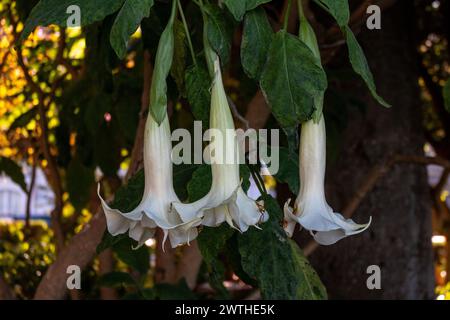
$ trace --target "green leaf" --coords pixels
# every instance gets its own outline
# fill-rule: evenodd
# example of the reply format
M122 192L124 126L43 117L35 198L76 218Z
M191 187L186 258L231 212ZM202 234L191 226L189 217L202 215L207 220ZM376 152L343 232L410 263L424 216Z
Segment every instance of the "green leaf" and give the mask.
M269 221L261 226L262 230L251 228L245 233L238 236L239 251L242 258L242 266L245 272L252 277L257 280L263 299L312 299L325 298L325 296L318 294L325 291L319 279L315 275L310 267L299 254L298 249L294 250L281 225L283 214L275 199L268 195L262 197L269 215Z
M260 5L272 1L270 0L223 0L224 3L237 21L241 21L243 17L246 12L254 9Z
M225 249L224 254L226 257L226 261L230 266L233 271L233 273L237 275L239 279L252 286L257 288L258 283L247 274L244 270L242 266L241 257L239 250L238 239L238 234L236 231L231 238L227 240L226 248Z
M297 274L299 278L299 286L297 290L297 298L303 300L323 300L327 299L327 294L326 289L315 270L313 268L296 243L292 240L288 238L288 242L291 248L294 264Z
M172 67L170 73L174 79L176 83L181 96L185 96L185 86L184 82L185 78L186 62L187 53L186 46L186 34L182 22L177 19L174 23L174 46L175 46L173 62Z
M22 128L27 126L31 121L31 120L35 119L37 113L37 109L36 108L32 108L15 119L8 129L8 134L17 128Z
M251 172L248 166L244 164L241 164L239 167L240 177L242 182L241 185L241 186L245 193L246 192L249 190L251 184L250 179Z
M259 80L263 71L267 58L268 53L273 37L273 32L263 8L258 8L248 12L245 16L241 46L241 60L245 73L251 78Z
M234 233L234 229L225 224L222 224L218 227L204 227L198 236L197 241L204 260L208 264L212 264L216 262L220 253L221 253L224 248L227 241Z
M173 183L175 191L181 201L185 201L188 197L187 190L187 184L191 179L194 172L198 167L198 165L190 164L182 164L178 165L173 165Z
M76 5L80 8L81 16L81 26L85 26L101 20L107 16L117 11L121 7L125 0L104 0L100 1L84 0L41 0L33 9L25 23L24 29L21 36L21 40L26 39L31 32L38 26L47 26L53 24L63 27L67 27L67 22L71 15L71 13L67 13L68 6Z
M211 85L211 80L208 72L204 66L198 65L194 65L187 69L185 76L185 82L186 86L187 98L191 106L193 115L197 120L201 121L205 124L209 124L209 114L211 95L209 90Z
M208 41L213 49L219 56L221 60L222 65L226 65L229 61L232 41L233 31L233 23L227 19L226 12L215 5L206 5L204 8L207 14L206 27L206 32Z
M218 227L210 228L212 227L204 227L197 238L200 251L206 264L209 276L209 281L211 285L218 293L221 298L229 298L229 293L223 285L223 281L225 280L225 268L222 262L219 258L219 256L225 249L227 240L234 234L234 230L226 224L223 224Z
M212 174L210 165L203 164L196 169L192 175L192 178L189 182L187 186L188 196L189 202L193 202L199 200L208 193L211 187L212 183ZM249 180L250 176L250 171L246 165L240 165L240 176L242 180L242 186L243 190L247 191L251 185Z
M212 177L211 166L204 164L197 168L193 173L191 181L187 184L188 196L189 202L194 202L200 199L208 193L211 187L212 183Z
M157 123L161 124L165 117L167 112L167 84L166 80L170 72L173 60L174 50L174 33L173 29L176 5L176 1L173 1L172 6L172 12L169 21L160 38L156 55L152 79L152 82L150 94L150 111L154 119Z
M362 77L374 98L384 107L392 107L386 101L377 94L376 88L373 76L363 51L356 39L350 27L348 26L350 15L349 5L347 0L314 0L318 4L334 17L343 32L347 42L350 61L354 71Z
M317 3L326 9L335 19L339 25L339 26L343 27L347 25L349 21L350 17L350 12L348 2L348 0L315 0L316 4Z
M4 157L0 157L0 174L4 174L10 178L11 180L19 185L26 194L27 192L27 186L26 184L24 175L20 166L18 165L12 160L8 158Z
M280 147L279 150L279 169L275 177L275 179L283 183L287 183L292 193L296 195L299 191L300 182L299 177L299 164L298 155L290 152L288 148Z
M105 250L112 247L116 244L121 241L128 236L126 235L128 234L122 234L117 236L113 236L106 230L105 229L101 242L97 245L96 249L96 253L99 254Z
M144 170L140 170L131 178L126 186L123 186L116 191L114 200L110 207L118 209L123 212L128 212L136 208L139 204L143 196L144 187L145 183Z
M146 274L148 270L150 262L150 258L149 249L144 245L137 249L132 249L137 246L135 241L127 237L116 243L111 247L116 254L119 259L128 265L132 267L141 273Z
M346 37L348 48L350 61L353 68L356 73L360 75L365 82L374 98L384 107L390 107L390 105L382 98L377 94L374 79L363 51L361 47L357 41L351 29L347 26L343 29Z
M115 288L123 286L135 286L137 285L135 281L131 276L129 273L121 272L111 272L101 276L97 281L97 285L101 287L106 287Z
M300 39L282 30L275 35L270 48L269 55L261 79L260 84L274 115L281 126L285 128L297 126L299 122L304 122L310 119L315 109L314 104L316 97L322 95L327 86L327 82L326 75L319 62L312 52Z
M128 41L130 37L137 29L144 17L149 17L151 9L154 3L154 0L126 0L118 14L112 27L110 35L110 41L112 46L119 58L124 58L126 54Z
M450 78L445 84L443 88L443 92L444 104L447 111L448 112L450 112Z
M91 191L93 185L95 181L94 172L92 169L87 167L83 165L78 157L74 157L71 161L68 167L67 172L67 189L69 196L70 201L76 210L80 211L90 199Z

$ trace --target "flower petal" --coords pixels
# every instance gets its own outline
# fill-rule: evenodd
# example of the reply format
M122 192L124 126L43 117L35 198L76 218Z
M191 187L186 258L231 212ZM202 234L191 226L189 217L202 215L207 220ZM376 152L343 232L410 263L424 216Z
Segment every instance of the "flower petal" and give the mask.
M142 212L140 212L139 207L128 213L123 213L119 210L110 208L106 202L100 195L100 184L98 184L98 188L97 192L101 202L105 215L107 224L107 228L109 233L114 236L125 233L130 227L130 223L134 221L138 221L142 216Z

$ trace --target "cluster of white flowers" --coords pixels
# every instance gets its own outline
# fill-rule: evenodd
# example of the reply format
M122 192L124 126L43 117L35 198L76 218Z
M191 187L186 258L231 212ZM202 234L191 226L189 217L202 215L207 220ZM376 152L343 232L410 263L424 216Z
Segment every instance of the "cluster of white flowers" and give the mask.
M229 133L234 132L234 125L223 84L219 60L216 56L214 64L214 78L211 95L210 128L217 130L224 139L215 143L214 152L211 153L212 187L206 196L193 203L181 203L173 188L173 171L171 157L172 148L169 122L167 116L159 126L150 113L145 128L144 152L145 189L142 201L135 209L127 213L109 207L105 201L100 197L107 221L108 230L113 236L126 232L141 245L154 235L157 226L164 231L164 242L168 236L172 247L187 243L197 237L199 225L214 227L225 222L241 232L247 231L250 226L257 226L268 219L264 205L248 197L241 187L238 159L239 150L236 136ZM316 241L324 245L330 245L347 236L362 232L369 227L371 220L366 224L357 224L337 213L328 205L325 198L324 183L326 164L326 135L324 118L321 114L318 121L310 120L302 125L299 153L300 161L300 173L301 188L293 209L287 201L284 208L285 220L285 230L288 236L292 236L296 223L309 230ZM224 159L237 159L230 163L214 162L215 158Z
M165 238L169 237L172 248L188 242L197 236L197 227L201 225L214 227L226 222L232 227L242 232L247 231L250 226L255 226L267 220L267 215L262 204L248 197L241 187L239 171L237 137L229 133L234 132L234 125L223 84L219 61L217 57L214 64L215 75L211 95L210 127L217 130L224 139L215 144L214 152L211 153L212 186L208 194L200 200L190 204L181 203L176 194L173 187L173 172L171 158L171 143L169 122L166 116L162 124L158 125L150 113L146 124L144 144L144 159L145 187L142 201L133 211L126 213L110 208L102 198L101 202L106 216L108 231L113 235L121 234L126 232L141 245L154 235L156 226L164 231ZM237 159L231 163L220 163L213 158L228 159Z

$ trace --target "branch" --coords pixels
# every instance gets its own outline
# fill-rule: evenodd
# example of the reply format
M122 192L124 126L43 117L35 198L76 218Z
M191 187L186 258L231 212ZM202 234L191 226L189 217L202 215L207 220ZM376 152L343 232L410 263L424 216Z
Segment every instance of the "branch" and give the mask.
M414 156L402 155L396 155L384 162L373 167L369 172L353 196L343 210L342 213L345 218L351 218L367 195L371 192L381 178L395 165L405 163L423 165L437 165L442 167L446 170L450 170L450 161L439 157ZM310 241L303 250L306 257L310 255L320 246L314 241Z
M112 272L114 269L114 258L112 249L108 248L99 254L98 258L99 262L99 275L103 275ZM107 287L100 287L100 296L102 300L117 300L118 298L116 289Z
M66 246L58 255L54 263L49 268L42 279L35 294L34 299L41 300L49 300L62 299L66 296L67 288L66 283L68 275L66 273L68 266L73 265L79 266L82 271L91 261L96 253L96 248L102 238L106 225L105 217L102 211L98 211L95 215L80 233L76 234L69 242Z
M30 227L31 205L32 195L35 183L36 178L37 158L37 154L36 151L33 157L32 172L30 184L29 188L27 192L26 208L26 212L25 227L28 228Z

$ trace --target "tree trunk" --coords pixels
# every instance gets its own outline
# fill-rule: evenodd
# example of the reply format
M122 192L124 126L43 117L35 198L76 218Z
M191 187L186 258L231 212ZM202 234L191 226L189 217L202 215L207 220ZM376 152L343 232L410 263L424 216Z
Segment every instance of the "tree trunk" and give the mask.
M374 219L369 229L361 234L344 239L332 246L318 248L309 258L318 272L332 299L433 299L434 286L431 238L431 201L425 168L417 165L401 164L395 166L378 184L374 191L367 196L353 218L357 223L366 223L371 215ZM401 0L390 9L382 13L382 30L369 31L363 26L360 40L374 74L380 94L392 105L392 109L384 109L365 93L369 91L363 87L351 88L350 94L364 95L363 99L367 104L367 112L363 114L353 111L344 135L343 146L335 163L329 165L328 180L330 205L337 210L342 209L354 193L370 168L392 154L423 155L424 139L422 133L420 93L417 83L418 78L415 42L412 34L414 11L413 1ZM368 278L367 269L369 265L378 265L381 270L381 290L368 290L366 283Z

